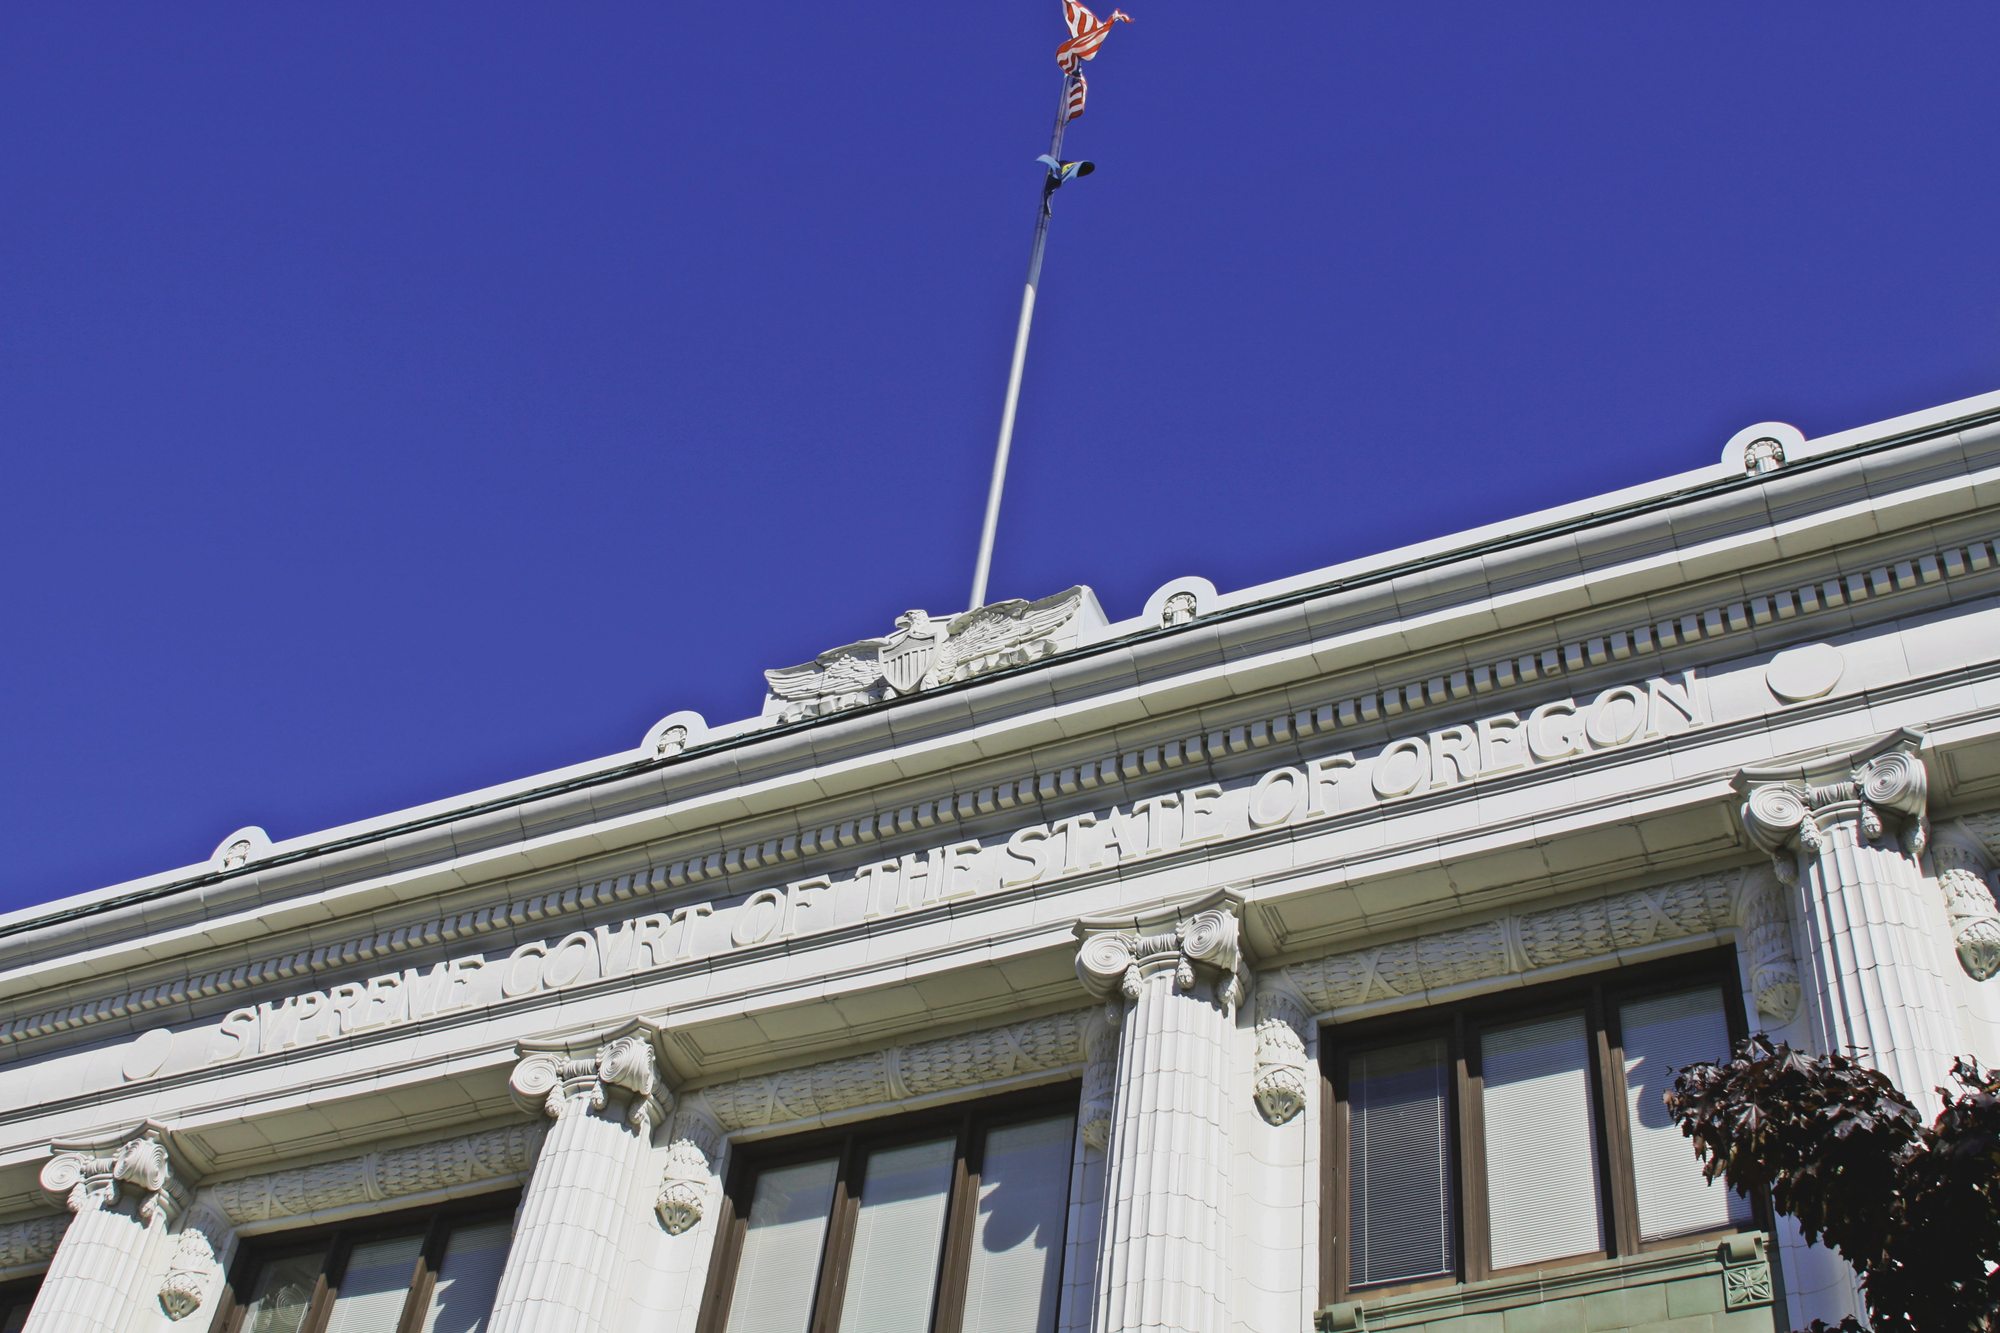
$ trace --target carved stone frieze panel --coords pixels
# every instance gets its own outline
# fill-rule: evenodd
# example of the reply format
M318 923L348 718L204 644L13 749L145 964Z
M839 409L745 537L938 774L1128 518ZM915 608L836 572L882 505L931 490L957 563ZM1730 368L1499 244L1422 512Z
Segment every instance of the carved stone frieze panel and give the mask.
M1735 871L1693 878L1546 909L1522 913L1286 966L1282 974L1316 1012L1322 1013L1615 954L1621 951L1710 933L1736 926L1736 890L1744 872Z
M533 1166L543 1133L539 1125L512 1125L472 1134L377 1151L323 1163L220 1182L205 1188L200 1198L238 1226L312 1215L323 1211L453 1189L488 1181L513 1181L525 1177Z
M729 1133L814 1118L858 1107L959 1090L1020 1076L1081 1065L1089 1011L1074 1011L933 1040L911 1043L796 1069L713 1085L702 1090L703 1099L716 1123Z
M11 1276L21 1271L46 1265L53 1255L69 1222L68 1214L57 1213L14 1221L0 1226L0 1276Z

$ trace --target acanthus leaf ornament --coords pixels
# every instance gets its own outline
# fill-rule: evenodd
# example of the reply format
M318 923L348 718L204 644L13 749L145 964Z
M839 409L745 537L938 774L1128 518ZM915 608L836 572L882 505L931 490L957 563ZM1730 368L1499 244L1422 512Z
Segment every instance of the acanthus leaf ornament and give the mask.
M1964 829L1952 828L1932 846L1932 857L1937 870L1936 880L1944 903L1960 967L1974 980L1985 981L2000 973L2000 901L1996 901L1991 872L1979 842Z
M1274 980L1260 981L1256 1002L1256 1048L1253 1087L1255 1101L1265 1120L1273 1126L1286 1124L1305 1107L1309 1091L1308 1055L1304 1037L1311 1021L1302 1000Z

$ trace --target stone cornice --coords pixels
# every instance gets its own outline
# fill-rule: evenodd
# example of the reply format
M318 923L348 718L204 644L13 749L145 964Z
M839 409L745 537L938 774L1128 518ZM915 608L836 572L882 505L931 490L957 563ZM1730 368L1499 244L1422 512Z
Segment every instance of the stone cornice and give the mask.
M1079 796L1114 784L1169 781L1175 772L1486 696L1768 626L1994 569L1997 554L1991 542L1969 541L1896 560L1872 561L1862 570L1736 599L1695 612L1569 640L1537 652L1512 655L1360 695L1348 695L1047 770L1022 779L955 792L783 836L727 845L697 856L661 860L626 873L513 898L502 904L449 912L362 935L0 1020L0 1047L57 1033L462 942L738 875L791 868L814 856L849 852L888 839L925 834L1008 810ZM100 959L98 973L116 966Z

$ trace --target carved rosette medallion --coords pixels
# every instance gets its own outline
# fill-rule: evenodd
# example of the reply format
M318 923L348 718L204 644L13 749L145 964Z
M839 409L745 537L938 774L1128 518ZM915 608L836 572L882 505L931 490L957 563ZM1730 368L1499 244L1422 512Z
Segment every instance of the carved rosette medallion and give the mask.
M1772 856L1774 870L1787 885L1798 884L1802 858L1817 856L1837 826L1848 825L1861 843L1876 843L1894 831L1902 852L1913 859L1921 854L1927 842L1927 776L1919 751L1922 735L1905 729L1880 744L1844 759L1831 759L1803 768L1775 770L1748 769L1736 779L1744 798L1740 813L1750 840Z
M1119 929L1117 923L1103 919L1089 919L1076 926L1080 942L1077 963L1079 978L1090 993L1107 1002L1106 1017L1114 1026L1122 1020L1123 1005L1137 1001L1147 984L1170 979L1175 991L1193 994L1202 980L1213 981L1213 1001L1227 1013L1233 1013L1240 994L1240 898L1221 892L1201 901L1168 930ZM1125 924L1139 926L1139 918L1127 918Z
M1275 1126L1287 1123L1305 1107L1309 1090L1308 1060L1304 1036L1311 1019L1300 999L1275 985L1260 984L1256 1007L1256 1050L1253 1088L1256 1103L1266 1121Z
M169 1224L179 1216L187 1201L185 1185L176 1178L164 1128L149 1123L136 1129L129 1138L56 1145L59 1152L44 1166L40 1178L44 1190L63 1199L73 1213L131 1205L141 1221L148 1225Z
M580 1113L607 1113L642 1135L649 1135L672 1107L673 1099L660 1076L649 1029L639 1028L612 1036L588 1055L577 1055L561 1044L521 1043L522 1058L510 1078L510 1089L525 1106L538 1105L553 1120Z
M1954 829L1955 836L1940 839L1933 847L1933 860L1961 968L1975 980L1984 981L2000 972L2000 905L1996 900L1989 868L1977 842Z

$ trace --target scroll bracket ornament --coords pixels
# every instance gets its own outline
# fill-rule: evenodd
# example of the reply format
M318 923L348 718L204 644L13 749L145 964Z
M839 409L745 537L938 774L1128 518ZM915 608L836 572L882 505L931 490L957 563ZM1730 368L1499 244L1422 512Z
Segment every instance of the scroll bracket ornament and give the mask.
M1996 902L1993 871L1980 840L1963 826L1953 825L1933 843L1932 857L1959 963L1968 976L1982 982L2000 973L2000 902Z
M1774 870L1788 887L1799 884L1802 858L1817 856L1837 827L1847 824L1861 843L1876 843L1893 833L1902 852L1913 861L1923 853L1929 836L1927 817L1927 775L1920 751L1924 737L1921 732L1905 728L1862 750L1823 758L1800 766L1745 769L1735 780L1743 799L1740 814L1750 840L1771 856Z
M525 1109L541 1108L552 1120L583 1113L603 1113L645 1137L663 1122L675 1103L659 1069L653 1027L635 1020L599 1039L583 1041L523 1041L518 1048L522 1057L510 1077L510 1090Z
M170 1225L179 1218L188 1201L187 1183L176 1168L169 1131L159 1124L149 1121L102 1136L53 1144L56 1153L39 1175L43 1189L64 1201L73 1214L130 1205L145 1225Z
M1203 981L1211 982L1213 1001L1229 1016L1242 996L1241 895L1225 888L1189 904L1171 906L1136 916L1085 918L1077 924L1079 977L1088 992L1106 1003L1106 1019L1114 1027L1122 1021L1124 1006L1137 1001L1147 985L1170 980L1175 991L1193 995Z

